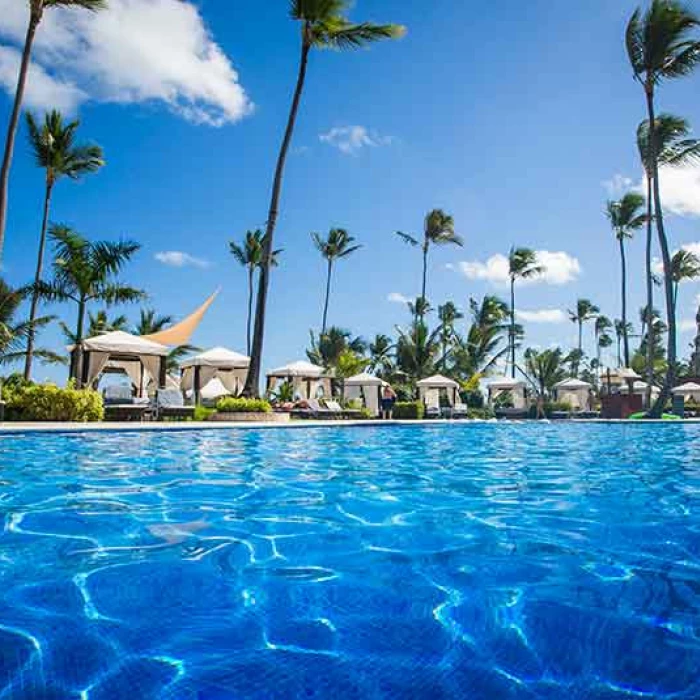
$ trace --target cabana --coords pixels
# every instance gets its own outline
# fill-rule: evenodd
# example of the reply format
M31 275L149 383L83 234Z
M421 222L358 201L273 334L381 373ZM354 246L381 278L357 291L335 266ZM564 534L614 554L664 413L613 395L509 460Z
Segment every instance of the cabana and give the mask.
M238 395L243 388L251 358L223 347L216 347L187 359L181 363L181 388L186 394L193 393L195 405L200 402L203 388L209 384L213 379L218 379L229 394Z
M514 378L505 377L491 381L488 385L488 401L491 406L497 399L500 395L510 395L514 409L523 410L527 408L526 393L526 385L525 381Z
M690 400L700 403L700 384L693 382L688 382L673 388L671 393L675 396L682 396L686 402Z
M576 378L568 378L553 385L554 393L556 400L570 404L573 411L584 411L590 409L590 396L592 385Z
M365 406L374 416L379 415L383 388L389 386L387 382L373 375L366 373L361 373L344 380L343 392L345 400L352 400L359 399L363 400Z
M155 382L159 388L166 388L166 358L169 348L151 340L122 331L114 331L83 340L80 346L81 352L81 381L83 386L93 386L103 373L119 371L126 373L137 390L138 397L143 397L149 382Z
M296 361L268 372L266 389L268 394L273 392L280 383L288 382L292 385L295 399L303 399L307 400L317 398L328 397L332 396L331 377L325 374L323 368L306 361Z
M649 384L640 380L630 382L632 389L632 394L645 397L647 394ZM653 402L657 398L660 393L660 389L652 384L651 389L651 397ZM621 386L619 390L620 394L627 395L630 393L630 388L629 384L624 386Z
M427 404L433 403L426 400L426 396L435 392L439 395L444 393L450 406L454 406L458 401L459 397L458 394L460 386L456 381L442 375L434 375L417 382L420 400Z

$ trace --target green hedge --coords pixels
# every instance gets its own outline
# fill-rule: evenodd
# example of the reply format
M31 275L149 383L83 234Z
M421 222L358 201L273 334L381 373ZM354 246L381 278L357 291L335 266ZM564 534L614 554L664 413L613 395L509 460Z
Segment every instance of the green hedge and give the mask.
M7 385L2 391L9 420L68 422L92 422L104 420L104 411L102 396L96 391L89 389L79 390L70 385L65 389L52 384Z
M424 404L419 401L412 401L410 402L395 402L393 410L393 417L399 419L412 419L419 420L424 417L425 409Z
M271 411L271 406L269 402L262 399L252 399L229 397L223 397L217 402L216 406L217 412L228 413L267 413Z

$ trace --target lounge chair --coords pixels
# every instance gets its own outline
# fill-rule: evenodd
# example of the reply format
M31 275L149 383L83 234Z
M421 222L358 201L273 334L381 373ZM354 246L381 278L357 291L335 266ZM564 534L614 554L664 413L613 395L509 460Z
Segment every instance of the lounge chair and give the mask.
M442 410L440 406L440 396L438 391L430 390L425 393L425 403L426 409L425 414L427 418L440 418L442 415Z
M156 420L162 420L170 418L181 420L194 417L195 410L195 406L185 406L184 399L180 391L176 389L164 389L156 391L155 400L155 410Z
M348 418L359 417L363 414L360 410L352 409L343 409L337 401L331 400L326 400L325 402L328 409L338 417L343 418Z
M450 417L455 418L466 418L468 415L468 406L463 403L457 403L450 409Z
M528 418L529 411L525 408L504 407L495 409L496 418L501 419L519 420Z
M103 395L105 415L105 421L122 422L126 422L143 421L151 418L153 414L152 406L147 398L142 399L133 397L131 387L124 385L113 385L104 388Z
M317 399L310 399L304 402L306 406L292 410L292 416L297 418L318 419L332 419L338 417L337 413L327 408L322 407Z

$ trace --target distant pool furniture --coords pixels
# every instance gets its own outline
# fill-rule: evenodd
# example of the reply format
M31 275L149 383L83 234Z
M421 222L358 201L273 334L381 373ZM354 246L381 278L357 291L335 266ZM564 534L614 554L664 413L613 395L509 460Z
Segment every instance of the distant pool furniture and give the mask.
M295 400L306 400L332 396L331 377L325 373L323 368L306 361L296 361L282 367L277 368L267 373L267 394L272 394L278 385L288 382L293 388Z
M194 417L195 406L186 406L184 402L184 398L182 394L179 390L171 389L165 389L156 391L154 402L155 412L155 416L157 420L173 419L180 420L186 419Z
M342 418L357 418L361 417L362 413L360 410L352 409L343 409L339 403L334 400L326 400L325 403L327 408L333 413L335 417Z
M367 410L375 417L380 414L381 401L383 388L390 385L385 381L368 373L362 373L344 380L343 395L346 400L357 400L361 401Z
M306 399L302 401L306 404L304 407L295 409L291 411L291 415L296 418L319 419L332 419L342 417L335 412L321 405L318 399Z
M105 387L103 394L103 398L105 414L105 420L112 422L130 422L147 420L153 417L154 412L150 401L145 397L139 398L133 396L131 387L127 385L113 385Z
M590 411L592 394L592 384L573 377L562 380L553 386L555 400L562 403L567 403L571 405L571 410L570 414L580 414L585 411ZM568 412L557 412L566 414L568 418Z
M426 417L440 417L443 415L442 406L442 401L443 397L449 408L453 407L458 402L460 385L454 380L442 375L434 375L417 381L419 395L419 399L422 400L426 407Z
M493 408L497 418L503 418L518 419L527 417L528 413L527 397L526 392L526 384L524 380L510 377L503 377L492 380L487 387L488 395L488 404ZM508 399L512 406L499 406L499 396L503 399Z
M451 418L464 418L468 417L468 407L465 403L458 402L452 407L449 414Z
M244 385L251 358L221 346L210 349L187 359L180 364L181 376L181 387L186 396L191 396L195 405L201 403L203 390L214 380L219 380L207 391L209 400L224 395L238 396L241 392ZM222 385L225 390L223 394L219 393L214 397L213 395L219 391Z
M79 375L83 386L95 386L104 373L121 372L126 374L136 389L136 397L145 398L149 384L163 389L166 384L166 358L169 351L167 347L143 337L130 334L123 331L114 331L83 340L80 346L71 347L71 353L78 353Z

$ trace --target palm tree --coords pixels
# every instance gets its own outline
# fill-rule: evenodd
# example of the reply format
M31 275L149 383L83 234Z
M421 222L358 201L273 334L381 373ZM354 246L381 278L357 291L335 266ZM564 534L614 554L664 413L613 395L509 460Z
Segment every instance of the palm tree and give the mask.
M21 108L24 97L34 39L45 10L55 7L73 7L96 11L106 7L108 0L28 0L30 13L13 104L11 115L9 119L2 164L0 168L0 262L2 258L7 217L8 201L9 178Z
M324 334L327 326L327 318L330 295L333 264L337 260L347 257L361 248L361 245L353 245L355 240L345 229L339 228L331 228L326 239L322 238L320 234L316 233L311 234L315 246L327 263L326 287L321 330L321 334Z
M615 319L614 324L614 330L616 338L617 348L617 363L618 367L622 367L622 347L623 339L631 334L633 329L632 324L629 322L624 323L619 319Z
M700 19L690 10L677 0L651 0L651 4L644 13L638 7L630 19L626 31L626 48L635 78L643 88L647 107L649 160L654 204L654 213L664 272L664 286L668 329L667 348L667 373L663 388L651 414L658 417L669 396L675 380L677 355L676 350L676 324L673 300L673 282L671 274L671 256L665 229L659 182L659 146L656 135L655 96L656 87L664 80L685 76L691 73L700 61L700 42L692 36L700 25Z
M307 353L309 361L330 370L337 366L340 357L347 349L360 356L364 353L367 346L365 341L359 337L352 337L350 331L338 327L332 326L327 329L325 333L316 338L313 332L311 332L311 343Z
M690 359L690 371L692 375L696 377L700 376L700 304L696 314L696 333L693 345L693 352Z
M53 279L47 283L41 281L37 286L42 297L50 301L71 302L77 305L77 318L74 336L76 345L71 355L70 376L80 385L79 369L81 356L80 344L84 338L85 315L91 302L100 301L108 306L142 300L145 296L144 292L119 282L115 279L136 252L140 249L140 245L132 241L123 240L117 242L105 241L91 242L65 225L53 225L48 232L54 244Z
M427 263L429 250L431 245L445 245L449 244L463 246L463 242L460 236L455 233L453 217L438 208L429 212L425 217L422 241L415 236L398 231L396 233L403 241L414 247L421 247L423 259L421 296L422 300L426 301L427 273ZM423 315L419 314L422 321Z
M449 352L449 347L456 341L457 337L455 326L456 321L461 320L464 316L457 308L453 302L449 301L438 307L438 316L440 323L439 329L440 333L440 339L442 350L442 355L439 363L443 374L446 370L446 365Z
M677 303L679 287L680 283L685 280L692 280L700 277L700 258L691 251L681 248L672 256L671 263L671 273L673 284L673 299L674 311L677 307Z
M173 317L169 315L158 315L154 309L141 309L139 315L139 320L134 330L135 335L143 336L155 334L163 330L173 323Z
M511 320L509 337L510 343L511 377L515 378L516 335L515 312L515 283L517 279L526 279L534 277L540 274L544 271L544 267L538 264L536 251L523 247L516 248L512 247L509 253L508 263L509 267L510 289L510 316Z
M555 384L563 380L566 376L566 370L564 365L567 359L563 355L560 348L538 351L532 348L527 348L524 353L526 374L535 384L540 395L545 396L551 393Z
M655 127L656 155L659 166L670 167L678 167L700 160L700 141L688 138L690 127L685 119L669 114L662 114L657 117ZM646 177L646 200L647 206L646 237L646 292L647 296L646 307L652 310L654 302L653 294L654 278L652 267L653 196L652 183L653 176L650 156L649 121L645 120L639 124L637 132L637 146ZM655 365L652 344L646 344L646 379L650 392L654 376Z
M411 379L414 385L416 381L433 374L437 357L440 349L440 343L439 328L431 332L423 321L414 322L409 332L397 327L399 336L397 344L397 360L398 368Z
M29 111L26 116L30 142L37 164L45 170L45 191L42 223L35 275L35 285L39 283L42 275L46 237L53 187L63 176L77 181L85 174L97 172L104 164L102 149L96 145L75 145L75 135L80 123L76 120L65 125L61 113L55 110L45 115L43 125L39 126L35 117ZM34 340L34 332L30 330L27 341L27 352L25 361L24 376L28 381L31 375ZM38 293L36 287L31 297L30 314L30 321L35 320L38 310Z
M596 316L594 324L595 343L596 349L596 362L598 369L600 368L601 354L601 349L605 347L609 347L612 342L612 339L607 332L612 328L613 324L607 316L600 314Z
M397 38L403 35L404 28L395 24L352 23L345 16L351 0L291 0L290 17L301 24L301 36L300 59L297 80L285 131L276 164L268 215L259 283L250 364L243 395L258 396L262 357L267 299L275 229L277 223L284 171L305 83L309 55L314 48L357 49L382 39Z
M26 352L26 340L31 330L48 325L54 319L50 316L38 317L32 321L26 320L18 320L16 316L27 295L27 289L12 289L4 280L0 279L0 364L9 364L24 359ZM35 356L47 362L63 362L62 358L49 350L43 349L35 349Z
M394 360L393 355L395 348L393 341L389 336L382 334L377 334L374 339L370 342L368 347L370 359L368 368L376 375L383 378L391 375L394 369Z
M646 215L639 211L644 205L644 197L636 193L627 193L618 201L608 201L606 207L606 214L619 245L621 262L621 320L623 332L624 361L625 366L629 366L630 357L628 332L626 332L627 314L627 278L625 240L632 237L634 232L642 227L646 220Z
M581 358L583 355L583 349L582 345L583 335L583 327L584 323L596 317L600 311L599 307L595 305L588 299L578 299L576 305L576 311L568 310L570 320L578 325L578 353ZM578 367L577 365L575 374L578 374Z

